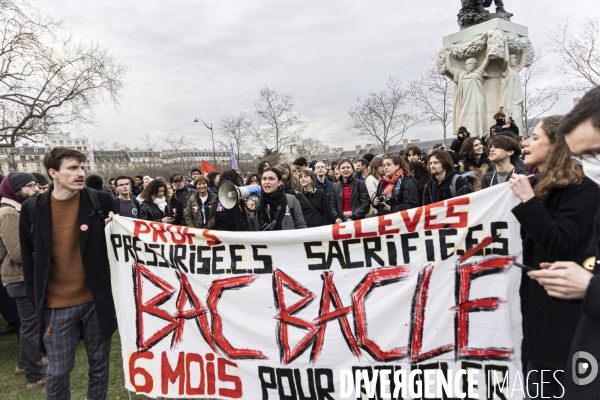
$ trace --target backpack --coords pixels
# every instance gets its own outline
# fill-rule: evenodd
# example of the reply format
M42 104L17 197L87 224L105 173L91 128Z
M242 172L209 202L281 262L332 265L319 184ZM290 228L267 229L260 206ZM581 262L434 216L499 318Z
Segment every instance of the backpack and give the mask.
M104 215L99 199L98 195L96 190L92 189L87 189L88 197L92 205L92 210L89 216L92 218L97 217L104 220ZM39 195L31 196L28 205L29 216L30 222L30 234L32 238L32 242L35 243L35 210L37 206ZM32 252L32 257L35 258L35 252L36 251Z
M452 179L452 181L449 188L451 193L452 197L457 197L457 191L456 184L457 180L460 176L459 174L455 174ZM465 180L467 187L473 192L475 191L473 186L467 181L469 180Z

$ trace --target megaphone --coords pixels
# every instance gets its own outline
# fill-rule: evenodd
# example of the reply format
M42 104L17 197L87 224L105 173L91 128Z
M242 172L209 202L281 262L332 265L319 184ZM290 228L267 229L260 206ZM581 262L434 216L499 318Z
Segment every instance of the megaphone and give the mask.
M261 192L261 186L256 184L238 187L230 181L224 181L219 184L218 191L218 199L222 206L227 209L231 209L238 203L239 199L246 198L250 196L259 196Z

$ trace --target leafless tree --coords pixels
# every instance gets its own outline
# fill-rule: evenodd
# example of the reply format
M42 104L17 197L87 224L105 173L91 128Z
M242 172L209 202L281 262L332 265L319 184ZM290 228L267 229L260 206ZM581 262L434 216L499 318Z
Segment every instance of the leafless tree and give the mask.
M593 87L600 85L600 19L597 17L588 17L579 27L579 32L573 33L568 19L561 23L556 31L551 32L549 36L551 51L558 56L557 72L562 75L568 78L568 90L581 92L586 91Z
M143 173L148 175L152 177L156 176L155 174L161 166L160 153L162 149L162 142L159 140L154 138L149 132L146 132L139 137L142 143L142 151L148 152L148 162L141 166Z
M293 110L294 105L293 98L290 94L281 94L265 85L266 88L260 89L259 100L255 101L255 111L262 121L262 125L256 131L255 138L257 143L265 150L271 150L279 160L280 155L287 146L297 142L306 128L306 125L302 124L299 114L295 113Z
M385 149L400 142L408 129L420 121L419 114L411 105L408 91L402 88L402 83L391 76L386 83L386 88L378 92L371 92L362 98L357 96L357 105L351 107L348 113L351 121L346 130L374 140Z
M534 121L552 108L560 98L561 93L565 90L564 86L551 84L549 80L540 80L540 77L548 73L549 68L543 59L546 55L541 47L535 50L535 57L531 65L524 68L521 72L521 83L524 95L523 109L523 125L524 131L522 135L527 137Z
M185 151L190 149L191 145L193 144L193 140L184 135L166 134L161 139L170 149L168 154L165 161L168 164L174 169L174 172L181 173L186 173L190 166L194 162L190 161L190 157L186 157ZM163 159L165 159L165 155L163 155Z
M36 141L46 134L61 131L66 125L95 123L94 107L101 101L107 101L118 107L123 88L123 79L128 68L119 62L107 49L96 43L81 43L75 40L67 30L62 27L61 23L41 14L24 0L2 0L0 7L0 147L13 147L21 141Z
M110 147L110 141L107 139L95 139L91 141L92 148L95 150L108 150Z
M298 154L300 157L304 157L309 161L314 157L318 155L323 154L330 152L330 148L324 143L321 140L312 138L303 138L298 148Z
M230 146L233 146L235 155L238 162L241 160L240 155L244 152L250 150L252 141L256 134L256 130L252 121L248 119L245 113L241 112L238 116L227 116L222 119L220 123L220 129L219 144L230 152Z
M447 129L452 121L453 105L453 92L454 84L447 76L438 74L436 64L431 64L427 71L418 78L409 84L409 96L415 104L417 108L421 110L422 116L431 122L439 122L443 128L443 132L444 144L447 145Z

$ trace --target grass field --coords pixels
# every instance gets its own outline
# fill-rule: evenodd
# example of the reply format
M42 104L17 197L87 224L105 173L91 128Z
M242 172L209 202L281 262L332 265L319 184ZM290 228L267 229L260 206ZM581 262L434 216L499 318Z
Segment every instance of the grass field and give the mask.
M18 343L16 335L0 336L0 399L32 400L45 399L45 393L43 388L32 391L27 391L25 377L13 375L18 355ZM116 332L113 336L110 363L110 379L107 399L147 399L147 397L131 394L124 387L124 376L122 366L121 349L119 336ZM71 391L73 400L82 400L86 398L87 390L87 358L83 341L79 341L76 354L76 363L71 375ZM4 327L6 323L0 315L0 327Z

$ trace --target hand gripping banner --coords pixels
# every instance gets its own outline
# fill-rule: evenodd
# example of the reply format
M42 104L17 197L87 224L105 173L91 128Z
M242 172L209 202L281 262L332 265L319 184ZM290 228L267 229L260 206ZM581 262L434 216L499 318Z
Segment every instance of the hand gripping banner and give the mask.
M520 227L510 210L519 203L507 185L500 185L470 195L389 215L318 228L275 232L238 232L212 231L116 217L106 230L127 390L153 397L235 399L452 398L522 398L522 383L519 375L522 332L519 293L521 270L511 266L521 255Z

